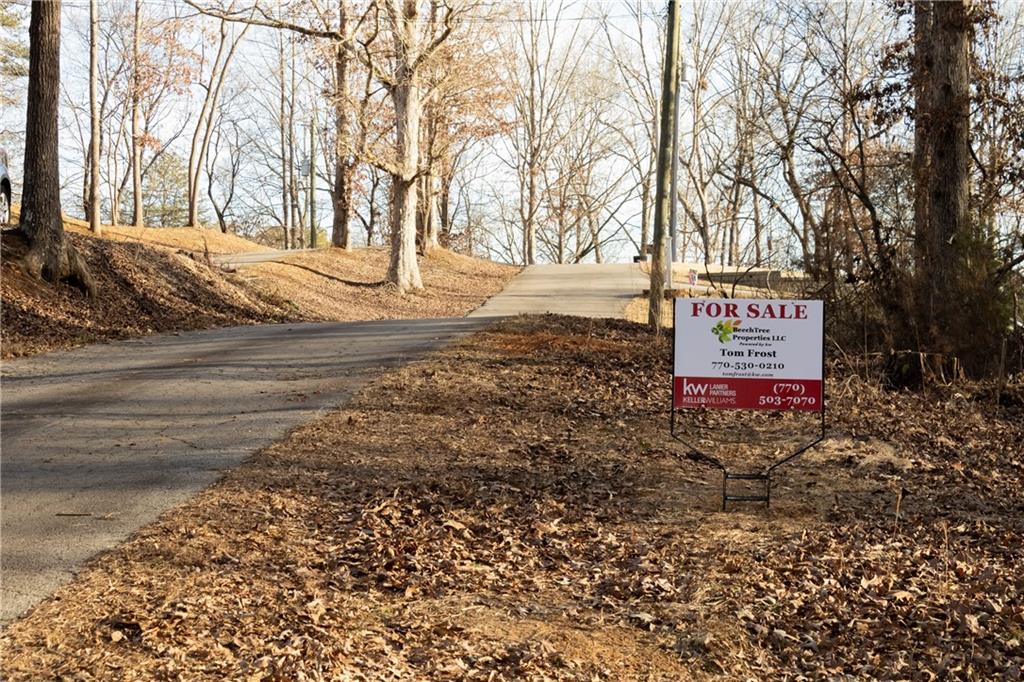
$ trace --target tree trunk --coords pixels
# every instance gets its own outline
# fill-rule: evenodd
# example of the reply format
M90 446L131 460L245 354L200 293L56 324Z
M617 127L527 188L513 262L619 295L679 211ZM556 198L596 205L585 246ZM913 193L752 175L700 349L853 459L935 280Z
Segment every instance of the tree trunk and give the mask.
M353 151L350 147L347 111L348 101L348 67L351 57L348 50L337 46L335 56L335 66L337 85L335 104L335 121L336 143L334 197L334 212L332 230L332 246L347 249L351 248L350 224L352 205L352 178L354 167ZM344 0L340 0L339 5L340 18L339 33L345 35L347 21Z
M557 228L556 251L556 262L559 264L564 264L566 251L566 237L567 231L565 225L565 210L559 210L557 214Z
M118 179L121 175L120 170L118 149L123 139L125 122L122 115L119 124L119 128L116 138L113 138L109 146L110 152L108 156L108 182L111 199L110 218L110 224L115 227L119 226L121 219L123 183L119 184Z
M968 371L977 374L992 368L1000 333L1008 324L1006 299L994 275L997 259L983 225L973 223L970 214L970 54L973 29L970 6L966 0L952 0L948 2L915 3L915 147L914 160L915 194L916 317L919 324L915 335L926 351L952 354L961 360Z
M29 72L24 169L24 185L20 227L29 242L29 249L23 265L31 276L53 282L68 279L94 297L95 285L83 260L65 239L61 207L58 142L58 110L60 79L60 25L61 3L57 0L31 3Z
M189 159L188 198L188 224L191 228L200 226L198 211L200 179L216 125L220 98L233 58L238 46L251 26L245 25L238 36L233 38L226 54L224 52L228 39L228 21L221 20L218 50L210 74L210 80L193 136Z
M443 174L439 180L437 199L439 227L440 234L439 239L441 245L451 249L452 218L450 202L451 200L451 189L454 173L450 171Z
M91 230L97 235L101 235L100 210L100 193L99 189L100 175L100 117L98 107L97 87L98 83L98 0L90 0L90 32L89 36L90 50L90 66L89 87L90 109L90 158L88 216Z
M532 163L529 171L527 216L524 225L524 242L523 251L524 265L534 265L536 261L536 216L539 204L538 193L537 169Z
M595 261L595 263L600 264L604 262L603 255L601 248L601 244L597 227L593 214L588 217L588 226L593 245L593 250Z
M425 107L420 117L424 122L421 126L421 167L426 170L421 176L421 200L420 213L422 222L420 236L421 250L424 255L439 247L438 233L439 229L439 220L437 207L436 172L441 163L435 153L435 148L438 120L438 112L436 107Z
M374 237L376 233L377 225L377 195L381 180L380 170L372 165L370 169L371 177L371 184L368 196L368 218L365 222L366 234L366 243L367 247L373 246Z
M280 89L279 106L279 131L280 135L282 192L282 211L283 249L289 249L291 242L290 238L291 216L290 190L289 175L291 160L288 152L289 150L287 120L287 83L285 75L285 58L283 38L279 42L279 65L278 75Z
M316 194L316 142L317 130L315 102L309 126L310 149L309 147L310 159L310 163L308 179L309 245L310 248L317 248Z
M423 248L424 253L428 253L433 249L439 248L439 225L440 221L438 210L435 177L431 172L423 176L424 196L425 203L424 210L424 225Z
M641 185L641 234L639 255L643 261L647 259L646 249L649 243L650 237L651 205L650 183L645 178Z
M141 101L141 91L142 85L140 65L141 16L142 8L141 0L136 0L134 14L133 43L133 71L131 101L131 156L133 191L133 225L137 227L144 227L142 185L142 143L140 127Z
M933 68L932 43L930 36L932 31L933 5L928 2L916 2L914 6L914 67L915 121L913 167L915 189L914 204L915 246L915 261L919 282L923 289L930 287L930 240L928 236L930 225L928 214L932 169L931 165L932 151L929 75Z
M402 292L423 288L416 255L416 234L417 200L416 173L419 156L418 147L421 106L419 87L412 81L412 69L404 66L399 69L399 82L392 89L392 97L396 114L397 160L402 175L393 175L392 235L391 261L387 279Z
M754 239L755 253L755 262L759 267L763 265L762 244L762 222L760 212L759 196L755 193L751 191L751 197L753 208Z
M915 47L919 51L915 58L917 67L915 133L915 241L921 297L919 303L928 335L937 342L952 319L948 319L963 302L958 294L958 258L970 239L968 217L969 151L969 23L966 4L961 0L945 2L915 4Z
M304 233L302 229L303 218L296 167L296 146L295 119L297 91L296 68L296 42L293 38L291 42L291 56L289 64L290 76L290 81L287 112L288 120L288 160L290 183L290 200L292 209L291 224L291 241L293 249L304 247Z
M417 58L420 53L420 22L417 0L396 0L391 9L393 14L395 51L398 67L395 72L395 81L390 90L395 112L396 132L396 173L392 178L392 231L391 260L387 279L403 293L423 288L416 252L417 192L416 182L418 175L420 124L422 109L422 95L415 72Z
M426 194L425 179L422 175L418 177L416 184L417 198L416 233L416 240L418 252L421 256L425 253L424 242L426 234L426 215L427 205Z
M188 162L187 194L188 216L188 227L198 227L198 190L202 167L200 148L205 131L211 127L212 117L211 109L214 98L214 81L219 70L226 44L227 32L227 22L221 19L220 34L217 52L211 70L211 76L193 133Z

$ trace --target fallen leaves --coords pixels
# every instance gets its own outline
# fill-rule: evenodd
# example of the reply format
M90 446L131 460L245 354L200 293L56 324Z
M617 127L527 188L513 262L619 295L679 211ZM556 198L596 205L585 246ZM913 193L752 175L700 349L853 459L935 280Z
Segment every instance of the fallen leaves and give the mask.
M6 677L249 679L564 679L989 678L1019 674L1024 656L1024 579L1018 565L1024 543L1020 454L1004 454L1024 437L1020 412L959 397L887 393L847 378L831 403L833 439L779 471L772 510L717 511L721 480L713 466L686 458L667 436L668 344L633 324L549 317L507 321L427 360L383 376L345 409L297 431L92 566L2 636ZM728 455L754 461L749 442L768 432L764 457L784 447L774 440L797 422L763 415L750 419ZM711 433L725 428L737 415L686 415ZM903 490L901 521L894 520L896 493Z
M3 253L0 295L3 305L2 344L4 357L25 355L101 341L142 336L158 332L199 329L221 326L287 321L296 317L289 311L281 310L236 279L213 271L206 265L176 251L134 242L114 241L71 232L66 237L83 256L96 281L100 294L94 301L67 284L52 285L32 280L22 270L18 261L27 246L18 230L3 230Z

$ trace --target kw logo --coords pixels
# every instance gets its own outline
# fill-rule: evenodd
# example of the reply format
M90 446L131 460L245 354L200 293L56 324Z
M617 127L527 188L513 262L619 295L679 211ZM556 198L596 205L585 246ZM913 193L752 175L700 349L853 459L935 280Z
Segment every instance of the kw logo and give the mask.
M708 384L704 383L698 384L691 383L685 379L683 381L683 395L700 396L706 395L708 388Z

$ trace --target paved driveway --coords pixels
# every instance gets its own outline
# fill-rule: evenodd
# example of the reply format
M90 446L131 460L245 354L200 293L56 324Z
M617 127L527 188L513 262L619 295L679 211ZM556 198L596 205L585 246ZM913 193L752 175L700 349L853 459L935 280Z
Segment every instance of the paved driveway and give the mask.
M490 299L469 316L499 316L549 313L603 318L608 317L621 318L627 305L649 285L649 277L635 264L578 264L574 265L539 265L527 267L507 285L503 291Z

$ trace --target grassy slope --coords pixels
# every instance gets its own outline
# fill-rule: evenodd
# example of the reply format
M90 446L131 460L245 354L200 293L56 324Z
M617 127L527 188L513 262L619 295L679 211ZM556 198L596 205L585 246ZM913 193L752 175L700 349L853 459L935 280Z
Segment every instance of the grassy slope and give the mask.
M100 295L94 302L67 285L51 286L25 277L18 263L27 246L15 229L3 232L0 280L0 336L3 357L19 356L106 340L136 337L152 333L293 320L340 320L418 318L464 315L500 289L517 269L440 251L421 261L427 291L404 297L382 283L387 267L387 253L374 249L297 254L286 264L270 263L227 274L206 265L206 255L267 250L265 246L216 231L190 228L105 228L103 238L93 236L82 221L67 219L68 237L84 255L99 285Z
M419 260L425 290L414 295L398 296L391 287L383 283L389 263L389 253L386 249L372 248L349 251L331 250L293 255L284 262L266 263L238 270L238 274L266 295L280 301L287 309L319 319L348 320L443 317L462 316L502 289L504 285L518 270L514 267L473 258L438 249Z
M122 242L133 242L151 246L183 251L197 255L208 253L212 255L266 251L272 249L234 234L224 234L215 229L181 227L177 228L137 228L129 226L102 225L102 235L104 239ZM68 216L64 217L65 229L70 233L92 236L92 234L87 221ZM20 206L14 205L12 209L12 225L17 224Z

